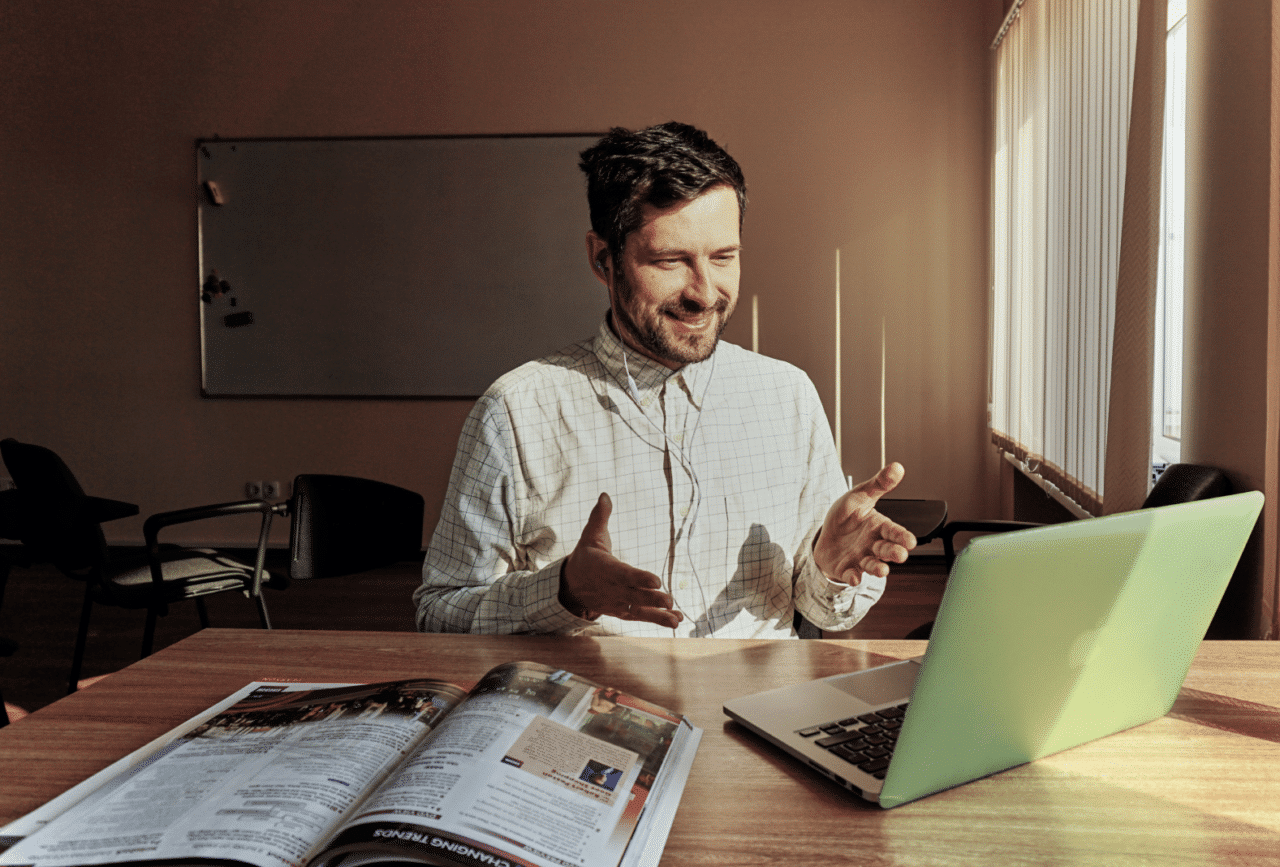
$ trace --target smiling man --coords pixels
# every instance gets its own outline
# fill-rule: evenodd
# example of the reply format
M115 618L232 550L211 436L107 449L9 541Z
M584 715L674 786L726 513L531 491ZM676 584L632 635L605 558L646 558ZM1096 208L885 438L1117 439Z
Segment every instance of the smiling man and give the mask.
M505 374L479 400L464 425L442 513L424 562L423 584L415 593L418 627L425 631L735 637L794 637L802 630L851 628L882 594L891 563L903 563L916 540L875 511L876 501L900 482L904 470L895 463L852 490L847 490L823 409L809 379L798 368L719 341L738 299L746 186L738 163L704 133L686 124L670 123L633 132L616 128L582 155L592 227L586 238L589 265L608 290L610 309L595 337Z

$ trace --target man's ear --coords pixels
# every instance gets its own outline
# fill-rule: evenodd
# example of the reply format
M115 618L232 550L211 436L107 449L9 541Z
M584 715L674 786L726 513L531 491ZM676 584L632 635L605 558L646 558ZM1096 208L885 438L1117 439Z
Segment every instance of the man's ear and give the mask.
M612 262L607 243L593 231L588 231L586 238L586 242L590 268L595 276L599 279L608 287L612 284L610 279Z

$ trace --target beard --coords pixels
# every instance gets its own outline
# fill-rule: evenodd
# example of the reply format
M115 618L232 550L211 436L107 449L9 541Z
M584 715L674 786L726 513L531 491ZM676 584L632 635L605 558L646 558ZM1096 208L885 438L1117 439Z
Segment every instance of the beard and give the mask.
M620 268L614 282L617 303L613 305L613 314L621 336L625 332L635 340L643 352L656 360L681 366L706 360L712 355L735 307L729 299L721 297L715 304L708 306L683 297L650 310L635 309L632 305L635 293ZM684 315L697 315L708 312L717 319L713 326L701 334L676 335L670 316L680 318Z

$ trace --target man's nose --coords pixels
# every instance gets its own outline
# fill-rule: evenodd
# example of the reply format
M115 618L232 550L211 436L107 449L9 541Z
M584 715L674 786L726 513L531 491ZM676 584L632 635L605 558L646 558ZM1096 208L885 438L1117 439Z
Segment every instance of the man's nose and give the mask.
M684 296L687 300L696 303L704 308L713 306L716 302L718 293L713 282L709 262L699 260L695 260L690 272L690 279L685 289Z

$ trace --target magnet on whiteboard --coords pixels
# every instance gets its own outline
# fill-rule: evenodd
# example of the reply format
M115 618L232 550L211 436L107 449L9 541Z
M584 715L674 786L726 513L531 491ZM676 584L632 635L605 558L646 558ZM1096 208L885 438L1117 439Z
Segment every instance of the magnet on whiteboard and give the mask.
M208 198L213 205L220 206L225 203L225 199L221 189L215 181L204 181L203 186Z

